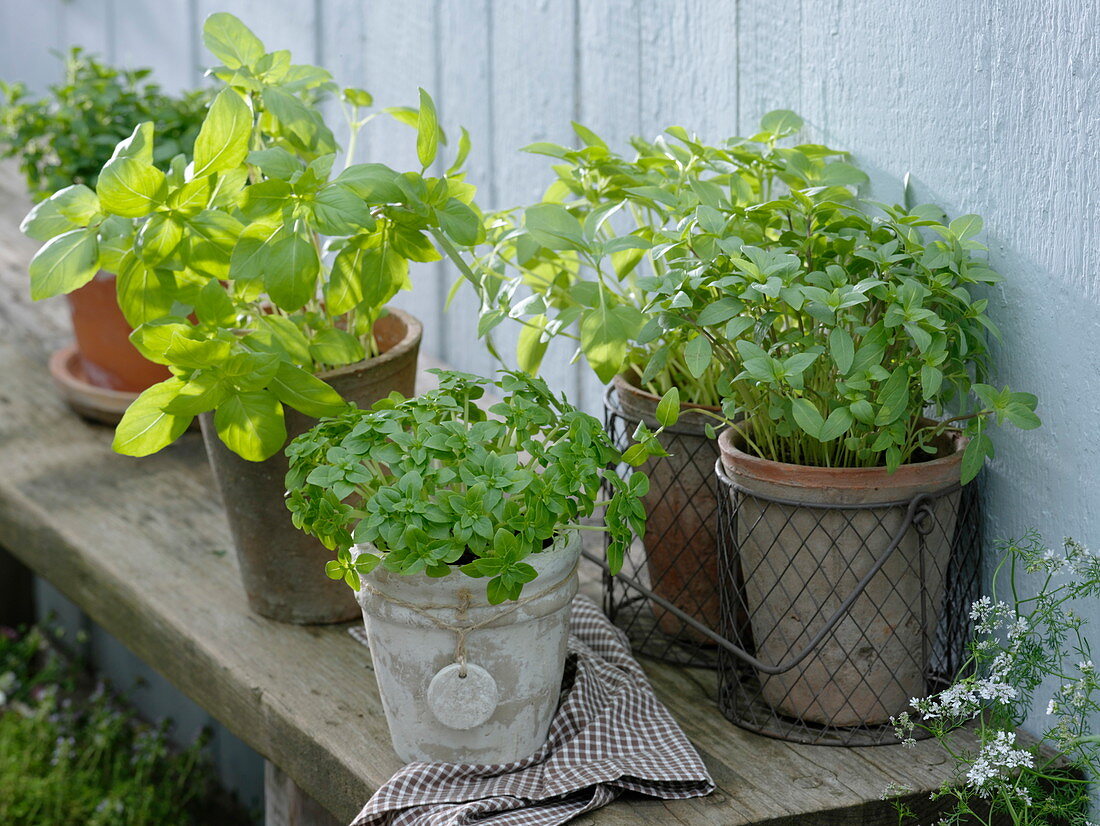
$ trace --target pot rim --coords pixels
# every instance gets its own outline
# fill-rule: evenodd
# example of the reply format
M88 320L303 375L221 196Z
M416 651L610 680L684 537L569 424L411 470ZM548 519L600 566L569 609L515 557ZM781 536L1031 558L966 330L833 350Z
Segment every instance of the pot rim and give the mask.
M661 402L661 397L635 385L625 372L616 375L612 380L611 385L618 390L625 390L655 404ZM721 413L721 406L704 405L687 402L681 402L680 407L687 410L698 410Z
M376 356L330 370L314 374L318 378L325 381L367 369L375 369L380 368L406 354L419 344L423 333L423 325L417 318L405 311L395 307L386 307L387 314L395 317L405 325L405 333L397 343Z
M726 471L741 477L797 488L838 488L847 490L870 488L892 488L933 483L958 484L963 453L968 442L961 430L950 428L942 434L955 449L951 453L921 462L902 463L892 474L884 467L861 468L825 467L780 462L756 456L742 450L732 442L738 434L731 428L727 428L718 437L722 464Z

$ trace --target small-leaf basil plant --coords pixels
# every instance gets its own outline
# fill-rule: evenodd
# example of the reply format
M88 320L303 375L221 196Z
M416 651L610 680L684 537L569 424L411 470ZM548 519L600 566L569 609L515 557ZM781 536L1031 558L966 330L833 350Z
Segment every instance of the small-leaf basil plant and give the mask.
M487 599L494 604L518 598L537 571L523 560L549 546L564 532L578 530L606 531L609 536L608 563L617 572L633 536L644 534L645 512L641 499L649 488L648 478L640 471L623 478L611 469L623 458L599 421L551 392L543 380L518 372L502 372L496 381L451 371L438 371L440 388L408 400L396 394L367 410L351 409L324 420L289 444L288 503L295 526L316 537L338 556L327 564L327 574L358 591L363 576L379 565L394 573L444 577L456 569L465 576L487 579ZM502 399L485 410L476 403L488 390ZM601 509L602 525L588 522Z
M317 103L337 89L328 72L315 66L292 64L287 50L267 52L262 42L234 16L220 12L205 20L204 43L223 64L209 71L222 84L206 113L190 157L178 153L163 169L155 163L159 124L143 122L116 149L92 188L82 185L65 187L35 207L22 225L27 235L47 242L30 264L31 292L36 300L73 291L93 278L99 268L117 274L118 302L135 331L130 339L148 359L169 366L174 376L146 390L129 408L118 427L113 447L120 453L139 456L155 452L175 440L197 414L212 410L218 435L229 448L249 461L267 459L285 445L284 404L314 418L337 413L345 406L340 396L314 374L378 354L372 328L398 290L411 288L408 263L436 260L482 238L481 219L461 171L470 143L464 130L454 161L445 173L429 175L444 139L430 96L421 90L419 108L384 110L416 128L419 172L400 172L378 163L352 164L356 134L375 115L369 93L349 87L339 97L351 131L343 170L332 172L338 147Z
M973 214L947 222L942 210L930 204L907 209L857 198L847 186L794 187L764 203L745 205L729 199L696 212L661 249L662 272L643 281L655 298L648 309L663 328L687 334L697 373L719 364L723 417L754 454L773 461L812 466L851 468L885 466L888 470L935 455L937 438L950 428L961 429L969 439L961 461L962 483L974 478L994 449L987 431L991 420L1027 429L1039 427L1036 396L984 383L989 373L988 335L1000 336L976 291L1001 279L975 252L986 248L976 240L983 221Z

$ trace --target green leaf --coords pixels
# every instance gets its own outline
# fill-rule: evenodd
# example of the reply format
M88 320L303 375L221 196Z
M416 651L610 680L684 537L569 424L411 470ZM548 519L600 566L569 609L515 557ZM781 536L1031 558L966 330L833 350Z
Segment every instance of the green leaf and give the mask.
M318 331L313 337L309 347L310 354L314 361L320 364L335 366L340 366L357 362L365 358L365 350L359 339L346 331L330 327Z
M81 226L87 226L100 211L100 205L98 197L94 191L82 184L62 188L47 200L55 206L58 213L74 225Z
M656 408L656 418L659 424L663 427L671 427L675 425L680 415L680 390L676 387L672 387L661 399Z
M117 143L109 160L114 160L120 158L131 158L147 165L152 165L154 161L154 154L153 147L155 126L150 120L137 125L128 137Z
M262 101L264 106L283 128L287 137L295 139L300 148L311 153L324 154L335 150L335 141L331 132L324 123L319 113L305 104L300 99L278 87L267 86L262 91Z
M265 284L269 295L276 305L289 312L297 311L315 296L320 263L313 243L303 222L296 222L295 226L287 227L269 242L265 263Z
M782 137L794 133L803 127L803 119L791 110L780 109L771 111L764 115L761 121L761 129L777 137Z
M848 407L838 407L832 411L819 432L819 439L823 442L828 442L839 438L847 433L853 422L853 416Z
M333 183L347 186L355 195L371 205L380 205L402 202L404 197L401 189L397 183L398 173L389 167L378 163L352 165L339 174Z
M230 450L249 461L262 461L270 457L283 447L287 436L282 405L273 393L265 391L255 391L233 394L220 404L215 412L214 421L218 436Z
M316 227L324 235L347 235L364 228L372 228L375 222L371 214L370 205L356 195L349 187L339 184L329 184L318 191L312 203L312 211Z
M201 288L194 304L194 312L198 319L203 323L224 328L231 328L235 326L238 314L233 301L226 289L218 280L211 279Z
M254 66L266 52L263 42L235 16L224 11L210 15L205 21L203 28L203 42L210 51L230 69Z
M706 336L698 335L687 343L684 349L684 359L689 372L694 378L700 378L709 366L712 359L712 344Z
M230 214L217 210L204 210L186 221L187 237L183 258L188 267L201 274L212 278L225 279L229 273L231 256L238 239L244 229L239 221Z
M705 327L725 323L742 312L745 304L738 299L730 297L724 297L704 307L697 317L696 322L699 326Z
M632 308L607 302L585 312L580 321L581 348L588 363L602 382L608 382L622 369L628 349L628 343L640 328L643 320L638 312Z
M348 87L343 89L341 95L343 100L351 105L358 107L370 107L373 103L373 96L368 92L360 88Z
M419 88L419 99L420 105L417 123L417 156L423 168L427 169L434 161L438 150L439 136L439 125L434 102L430 96L424 89Z
M265 176L272 179L288 180L304 168L298 158L282 147L275 147L267 149L250 151L246 157L248 163L259 167Z
M185 382L174 376L147 389L128 407L116 429L112 447L118 453L131 456L145 456L156 452L176 440L187 428L193 417L175 415L164 412L163 408L180 393Z
M212 371L201 370L195 372L180 390L179 394L164 406L164 411L173 415L191 417L215 409L229 394L230 387Z
M535 241L542 246L555 251L568 250L581 250L585 248L583 230L579 220L559 204L544 203L528 208L524 213L524 224L528 232Z
M309 416L316 418L336 415L346 408L347 404L334 389L311 373L286 361L280 361L277 371L269 386L269 390L283 403Z
M194 179L210 173L234 168L245 162L253 127L252 110L235 90L227 87L219 93L212 103L196 139L194 147Z
M980 432L970 440L964 451L961 466L961 482L965 484L973 480L981 470L985 463L987 457L993 457L993 445L991 439L985 434Z
M457 149L457 153L454 161L446 172L447 176L452 176L459 172L462 166L467 158L471 148L471 142L469 134L465 127L462 127Z
M898 420L907 412L909 400L909 376L905 366L897 366L880 388L877 400L879 405L879 409L874 421L875 425L879 427L887 426Z
M516 350L519 369L531 375L537 375L543 359L548 348L549 340L543 338L543 333L547 319L545 315L540 314L530 318L520 331Z
M22 233L35 240L45 242L59 235L80 228L62 213L55 198L61 193L56 193L54 196L37 204L25 217L19 226Z
M147 266L130 252L123 256L116 280L116 294L119 307L131 327L137 328L144 324L166 316L170 314L176 298L176 286L174 278L170 273L159 273Z
M825 420L812 402L804 398L796 398L791 401L792 414L795 421L802 430L814 438L823 441L822 436Z
M29 270L32 299L39 300L70 292L92 280L98 270L98 244L94 230L76 229L54 237L38 250L30 263Z
M167 183L164 173L152 166L132 158L122 157L110 162L104 167L97 180L96 191L103 209L111 213L125 217L143 217L165 201L167 194Z
M836 327L829 334L829 346L830 354L841 376L846 376L851 368L855 354L854 342L850 334L844 328Z
M960 240L968 239L981 232L983 225L981 217L975 214L968 214L959 217L950 222L949 228L954 235Z
M456 242L461 245L471 246L480 242L484 237L481 220L476 212L458 199L453 197L448 199L442 209L436 209L435 214L438 221L443 230Z
M622 460L629 465L633 467L638 467L645 463L649 456L649 452L645 446L641 444L632 444L622 455Z
M170 214L158 213L152 216L143 224L136 237L134 247L146 265L155 267L161 264L173 255L179 247L183 237L183 228Z

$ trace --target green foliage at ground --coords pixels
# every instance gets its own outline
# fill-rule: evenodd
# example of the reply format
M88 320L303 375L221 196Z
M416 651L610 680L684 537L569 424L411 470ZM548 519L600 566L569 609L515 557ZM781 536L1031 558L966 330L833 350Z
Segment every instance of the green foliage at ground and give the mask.
M170 748L165 724L154 727L142 723L100 683L90 693L81 689L80 671L55 648L53 636L35 628L23 634L0 628L0 822L6 826L146 826L193 826L212 823L231 824L247 822L217 807L211 771L204 758L201 740L180 753Z

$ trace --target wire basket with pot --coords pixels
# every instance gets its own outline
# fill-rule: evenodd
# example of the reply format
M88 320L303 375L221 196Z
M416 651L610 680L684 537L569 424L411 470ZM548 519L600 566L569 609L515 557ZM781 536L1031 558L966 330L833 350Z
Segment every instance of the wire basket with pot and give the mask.
M978 255L981 218L969 214L948 222L935 206L891 207L856 198L848 187L825 183L748 207L726 206L684 224L680 241L666 248L667 271L659 282L661 323L692 331L703 362L722 364L723 410L717 467L722 515L722 628L728 644L720 660L721 708L734 721L767 732L815 742L884 742L882 728L916 696L925 694L937 659L957 664L966 635L958 632L968 601L958 595L972 544L960 538L975 529L967 487L993 453L990 425L1007 422L1024 429L1039 427L1035 396L985 384L990 369L987 337L996 330L977 291L1000 278ZM759 723L760 706L777 722Z
M172 371L169 377L144 391L126 411L115 433L114 450L132 456L145 456L173 443L196 417L200 419L210 461L227 510L249 603L261 615L291 622L333 622L352 618L358 610L350 592L318 575L328 555L320 545L294 529L284 506L285 443L323 416L337 414L350 403L366 406L394 391L412 395L422 325L386 304L401 290L411 288L410 262L431 261L482 238L481 220L460 170L470 145L465 132L448 173L429 176L443 142L431 96L421 90L419 109L400 111L415 127L419 172L400 172L378 163L353 163L355 135L373 117L371 96L360 88L338 90L327 70L290 63L287 51L270 51L237 17L219 12L204 22L204 43L222 63L210 71L222 85L207 109L190 155L181 153L158 165L157 149L163 139L155 122L137 123L98 175L94 189L82 184L66 187L37 206L27 224L49 239L31 263L32 286L38 298L69 292L88 282L102 266L118 273L120 307L137 326L130 338L146 358ZM322 115L320 100L337 92L351 132L344 169L333 171L338 146Z

